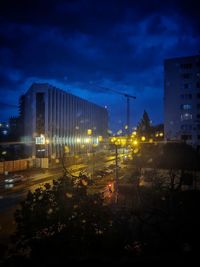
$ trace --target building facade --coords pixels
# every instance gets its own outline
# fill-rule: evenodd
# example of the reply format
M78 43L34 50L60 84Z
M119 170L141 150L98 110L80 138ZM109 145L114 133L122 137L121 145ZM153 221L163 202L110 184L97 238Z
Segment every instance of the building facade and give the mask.
M175 58L165 60L164 65L164 126L165 138L168 140L184 140L188 143L195 146L200 146L200 55L196 56L191 56L187 57Z
M24 96L24 104L25 108L24 121L24 135L23 140L26 144L26 153L34 158L48 158L53 159L62 157L64 152L71 153L80 152L81 149L87 148L88 145L92 145L97 146L101 140L107 136L108 122L108 116L107 109L104 108L73 95L48 84L44 84L34 83Z

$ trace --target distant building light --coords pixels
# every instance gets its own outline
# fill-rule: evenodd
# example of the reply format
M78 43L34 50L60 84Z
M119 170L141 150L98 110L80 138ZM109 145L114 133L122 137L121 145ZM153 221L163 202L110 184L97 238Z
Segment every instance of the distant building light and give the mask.
M88 129L87 132L88 135L91 135L92 133L92 129Z
M89 138L85 138L85 143L90 143L90 139Z
M4 130L2 131L3 135L7 135L8 133L8 131L6 130Z
M117 133L119 136L122 132L122 131L121 128Z
M44 152L46 150L44 149L38 149L37 152Z
M41 135L36 137L35 139L35 143L40 145L41 144L45 144L45 136L41 134Z
M46 139L46 144L49 144L50 142L50 140L48 139Z
M135 139L133 142L134 145L137 145L138 143L137 139L136 141Z
M9 128L9 126L10 125L6 124L6 127Z
M145 136L142 136L141 139L143 141L147 140L146 139Z
M103 137L102 136L98 136L98 140L99 142L103 141Z
M3 151L2 154L2 155L6 155L7 153L7 151Z

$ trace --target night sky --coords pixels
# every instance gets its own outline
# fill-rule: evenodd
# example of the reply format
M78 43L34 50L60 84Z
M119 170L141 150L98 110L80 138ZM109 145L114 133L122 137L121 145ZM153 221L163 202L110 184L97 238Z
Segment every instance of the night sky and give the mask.
M125 124L126 104L126 98L107 90L102 90L98 86L106 87L137 96L136 100L131 100L131 118L132 126L136 125L145 108L154 124L163 122L163 62L165 58L198 54L200 49L200 6L192 0L172 1L147 1L87 0L59 0L55 1L47 0L1 0L0 5L0 121L4 121L13 115L17 115L17 105L19 96L26 91L33 82L47 82L102 106L107 106L110 116L110 129L115 130L120 129Z

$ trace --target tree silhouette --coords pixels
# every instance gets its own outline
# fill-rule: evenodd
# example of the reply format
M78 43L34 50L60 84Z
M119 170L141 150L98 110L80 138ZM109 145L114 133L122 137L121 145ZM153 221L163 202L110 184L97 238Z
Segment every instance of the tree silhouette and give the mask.
M150 119L148 114L144 109L144 112L142 118L138 124L137 127L137 131L139 135L143 135L150 136L151 134L152 129Z

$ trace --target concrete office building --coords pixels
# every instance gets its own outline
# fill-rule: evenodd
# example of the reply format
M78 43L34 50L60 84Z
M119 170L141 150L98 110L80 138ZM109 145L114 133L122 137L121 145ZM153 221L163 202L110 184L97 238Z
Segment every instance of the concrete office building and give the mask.
M164 65L164 125L165 139L170 140L184 140L188 143L195 146L200 146L200 55L196 56L191 56L187 57L175 58L165 60Z
M34 158L48 158L53 159L62 157L64 150L70 153L78 152L90 145L98 146L100 139L107 137L108 119L107 109L92 103L66 92L48 84L34 83L24 96L24 107L25 111L24 126L25 130L24 139L27 145L26 146L27 153Z

